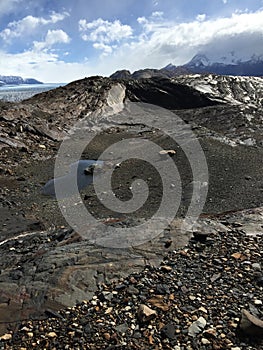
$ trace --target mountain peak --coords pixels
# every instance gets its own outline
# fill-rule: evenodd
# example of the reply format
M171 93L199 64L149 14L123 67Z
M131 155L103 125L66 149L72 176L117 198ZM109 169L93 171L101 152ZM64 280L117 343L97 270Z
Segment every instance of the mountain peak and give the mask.
M172 70L176 68L176 66L171 63L169 63L169 64L162 68L162 69L167 70Z
M210 61L205 54L199 53L200 54L196 54L187 65L192 66L198 67L202 66L206 66L210 65L211 62Z
M187 63L180 66L176 66L171 63L160 69L151 69L147 68L136 71L131 74L130 72L126 70L118 71L111 75L111 78L116 79L142 79L160 76L165 78L169 78L181 75L198 74L204 74L211 73L220 75L247 76L263 76L263 55L252 54L248 57L243 56L233 51L230 52L222 53L220 55L204 53L201 52L197 54Z

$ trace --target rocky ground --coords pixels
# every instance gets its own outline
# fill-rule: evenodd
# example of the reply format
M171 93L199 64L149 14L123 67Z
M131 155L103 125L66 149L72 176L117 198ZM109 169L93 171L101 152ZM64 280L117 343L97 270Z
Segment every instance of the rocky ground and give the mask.
M90 300L86 300L73 307L56 312L46 310L47 319L39 321L25 320L1 337L6 340L2 343L2 349L154 349L259 349L263 348L261 341L263 333L263 322L259 320L262 316L263 276L261 268L262 256L262 240L260 236L248 236L244 233L241 222L228 222L227 217L221 217L221 221L227 226L226 232L204 235L195 235L185 248L167 252L159 267L148 265L140 272L135 272L124 278L101 284Z
M243 309L262 319L261 242L263 212L262 207L262 79L208 76L179 77L170 80L157 78L134 81L114 81L106 78L94 77L82 80L18 103L0 102L0 155L1 159L0 180L1 233L0 250L0 328L3 348L97 348L109 348L226 349L260 349L261 324L258 320L252 322L257 323L256 336L238 328ZM160 236L140 246L121 250L98 247L70 228L62 215L54 199L41 195L41 188L53 175L55 158L61 141L71 127L79 120L87 120L87 130L91 131L99 125L104 129L83 152L82 159L97 159L105 148L118 141L132 137L139 140L130 144L131 150L138 151L141 140L149 139L165 149L176 150L173 159L179 170L183 188L183 199L176 218ZM203 148L209 168L209 191L203 212L194 232L182 233L179 228L188 203L189 185L192 180L190 169L182 150L173 139L173 129L168 137L149 127L153 121L146 116L138 124L122 117L110 120L93 111L119 107L127 100L149 102L169 109L171 113L180 117L191 127ZM128 227L143 222L152 215L159 204L162 191L160 179L153 177L146 164L130 160L116 170L112 185L119 198L125 200L130 198L129 188L134 179L145 179L153 193L142 209L132 215L112 212L100 205L92 186L81 193L83 201L96 218L107 224ZM138 313L141 305L148 305L152 319L142 320ZM189 326L198 319L202 325L200 331L190 335ZM209 236L189 241L190 237L198 232Z

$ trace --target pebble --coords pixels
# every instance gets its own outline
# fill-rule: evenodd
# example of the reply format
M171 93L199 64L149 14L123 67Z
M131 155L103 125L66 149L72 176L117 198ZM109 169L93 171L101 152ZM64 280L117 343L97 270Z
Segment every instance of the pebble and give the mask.
M169 150L162 150L158 153L162 156L166 156L168 155L172 157L173 156L176 154L176 150L171 149Z
M199 317L198 319L191 324L188 330L188 335L194 337L195 337L204 329L206 325L206 321L204 317Z
M12 339L12 334L7 333L3 335L0 337L1 340L8 340Z
M169 323L165 325L161 330L161 335L165 338L174 339L176 334L176 332L175 325L173 323Z
M201 342L203 345L208 345L212 343L208 340L209 339L203 338L202 337Z
M261 265L258 263L254 263L251 265L254 270L259 271L261 270Z
M116 331L122 334L126 332L129 328L129 327L126 323L122 323L124 324L121 324L117 326L116 327Z
M155 318L157 314L155 310L153 310L147 306L143 304L140 304L138 310L138 319L142 322L148 322L154 318Z
M58 335L54 332L50 332L46 335L50 338L53 338L57 336Z

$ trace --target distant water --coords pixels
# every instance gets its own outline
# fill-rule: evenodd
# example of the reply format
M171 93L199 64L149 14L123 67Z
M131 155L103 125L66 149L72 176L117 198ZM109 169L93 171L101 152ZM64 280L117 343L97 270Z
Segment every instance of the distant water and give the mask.
M64 83L47 83L43 84L32 84L12 85L8 85L0 86L0 100L16 102L19 101L29 98L36 94L57 88L57 87L67 85Z

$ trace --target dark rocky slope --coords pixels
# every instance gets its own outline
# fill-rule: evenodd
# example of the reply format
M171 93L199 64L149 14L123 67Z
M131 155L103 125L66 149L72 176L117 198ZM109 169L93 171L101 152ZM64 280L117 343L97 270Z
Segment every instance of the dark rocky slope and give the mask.
M85 158L96 159L105 148L116 141L133 136L139 140L147 138L159 144L165 149L176 149L175 162L179 168L184 188L191 180L185 158L180 149L170 138L157 132L147 125L147 116L139 125L127 120L112 119L93 112L110 105L113 109L128 100L152 103L167 108L191 125L206 154L210 176L209 193L199 228L200 232L228 232L228 225L234 223L243 225L242 230L247 234L261 233L262 209L255 209L262 206L263 172L261 165L262 159L262 79L209 76L187 76L171 79L155 78L138 81L130 80L115 80L99 77L86 78L63 87L38 95L19 103L1 103L0 107L1 207L1 246L0 303L2 332L6 332L7 322L12 326L12 322L31 317L43 317L49 312L91 297L101 284L136 271L141 271L145 264L157 265L168 252L187 243L189 236L180 236L178 225L184 212L182 207L172 225L159 237L141 247L119 251L96 247L68 227L54 200L41 196L40 191L42 185L53 176L54 160L61 140L78 120L87 120L88 127L103 126L104 130L83 153ZM158 203L161 192L158 182L153 182L154 194L144 208L136 216L114 214L100 207L92 187L83 192L84 201L100 220L114 218L116 224L129 226L144 220ZM148 168L131 160L128 164L117 171L113 186L123 199L129 199L129 191L118 184L127 182L127 189L134 176L148 174ZM228 210L230 214L223 218L217 215ZM235 313L242 307L235 304ZM246 208L251 211L242 211Z

